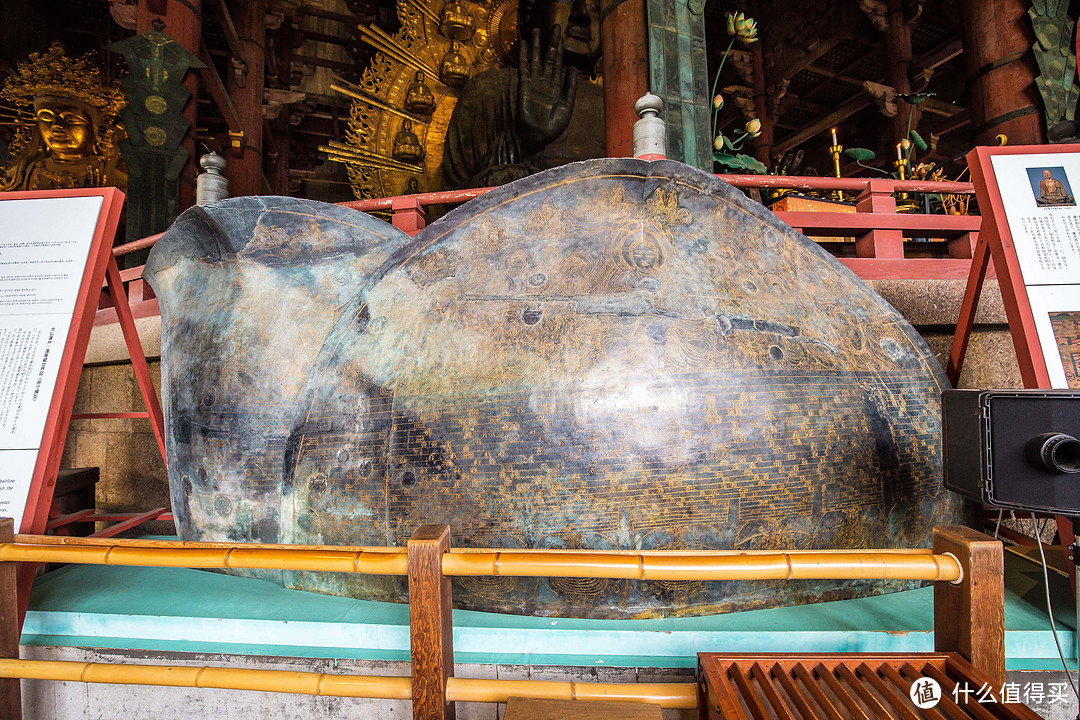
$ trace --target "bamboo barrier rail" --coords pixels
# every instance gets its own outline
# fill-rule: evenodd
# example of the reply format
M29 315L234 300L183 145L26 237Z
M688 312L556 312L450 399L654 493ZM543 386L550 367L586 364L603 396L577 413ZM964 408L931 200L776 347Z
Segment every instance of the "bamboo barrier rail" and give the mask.
M14 535L11 519L0 519L0 582L14 586L14 562L85 563L179 567L276 569L408 575L409 581L409 622L411 642L411 677L351 676L242 668L124 665L18 659L18 617L10 591L0 606L0 717L20 719L19 678L251 690L332 696L411 699L416 720L443 720L453 716L454 702L504 702L511 697L650 702L671 708L695 708L699 699L695 683L618 684L454 678L450 578L456 576L598 577L655 580L852 579L935 581L935 646L938 651L957 651L998 684L1004 680L1003 592L1001 544L963 527L934 528L934 550L666 551L519 550L450 548L449 526L422 525L404 548L292 546L261 544L203 543Z
M325 696L411 700L411 681L409 677L347 675L294 671L285 671L205 666L147 665L11 659L0 659L0 677L94 683L247 690Z
M955 556L917 553L842 550L793 552L763 551L752 554L737 552L712 553L686 552L679 554L623 552L506 551L495 549L471 549L466 552L448 552L441 557L442 573L448 576L585 577L650 580L855 579L940 581L957 582L963 574ZM407 549L395 548L366 549L279 545L254 547L239 543L183 544L119 542L111 539L82 544L77 538L65 538L63 543L40 543L41 536L23 536L28 542L0 543L0 562L60 563L174 567L286 570L408 575Z
M413 695L411 677L353 675L206 666L149 665L10 659L0 659L0 677L11 678L91 683L243 690L336 697L411 700ZM692 683L578 683L574 682L469 678L449 678L446 698L452 702L490 702L505 703L510 696L620 702L653 702L665 708L696 708L696 685Z

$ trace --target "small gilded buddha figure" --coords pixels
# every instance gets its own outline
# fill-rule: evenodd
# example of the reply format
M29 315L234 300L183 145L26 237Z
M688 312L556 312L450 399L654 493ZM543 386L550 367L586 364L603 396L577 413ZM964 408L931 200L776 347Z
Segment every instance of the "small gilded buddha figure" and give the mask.
M392 150L392 157L399 162L417 163L423 159L424 151L417 136L412 130L412 121L405 119L400 130L395 135Z
M424 71L417 71L414 80L407 86L404 109L409 112L420 115L430 115L436 107L436 100L431 90L424 81Z
M473 19L464 4L458 0L447 0L442 11L440 21L440 30L448 39L466 41L470 39L474 33L475 27Z
M1040 194L1036 201L1038 206L1065 205L1075 205L1074 198L1070 195L1061 181L1054 177L1050 169L1044 169L1042 172L1043 178L1039 183Z
M462 88L469 79L469 62L461 52L461 43L457 41L452 41L450 50L444 55L440 65L440 79L445 85L455 88Z
M102 86L99 74L86 60L68 58L59 44L55 42L47 53L33 54L28 61L19 65L0 91L0 99L20 108L33 107L34 122L20 129L12 143L12 159L0 176L0 191L56 189L114 186L126 189L127 180L114 139L118 124L117 117L124 98L118 89Z

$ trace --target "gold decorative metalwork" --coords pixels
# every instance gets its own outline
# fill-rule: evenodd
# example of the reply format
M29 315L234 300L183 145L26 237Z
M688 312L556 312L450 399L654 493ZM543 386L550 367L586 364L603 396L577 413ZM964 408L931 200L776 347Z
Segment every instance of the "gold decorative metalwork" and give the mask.
M344 142L332 142L320 148L332 159L346 164L355 197L366 198L441 190L441 168L445 135L462 86L472 77L486 69L509 66L517 50L517 0L397 0L401 29L392 36L374 26L360 28L362 40L378 51L357 86L337 79L331 87L353 99ZM403 132L414 135L423 153L400 152Z
M60 43L54 43L46 53L33 53L28 60L20 64L0 89L0 101L7 105L0 114L4 121L16 124L17 131L10 148L12 159L0 177L0 190L72 188L112 185L126 187L126 175L121 168L121 160L117 144L123 132L117 116L125 103L121 90L103 84L99 72L87 58L69 58Z

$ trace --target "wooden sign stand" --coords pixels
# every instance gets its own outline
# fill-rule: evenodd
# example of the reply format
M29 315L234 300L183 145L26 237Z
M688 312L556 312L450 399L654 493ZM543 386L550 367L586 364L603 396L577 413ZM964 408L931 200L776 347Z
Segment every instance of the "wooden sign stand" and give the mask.
M62 454L99 298L106 283L116 307L119 320L147 412L119 414L125 417L144 417L149 418L163 458L165 454L163 414L152 381L112 249L125 195L116 188L88 188L84 189L0 193L0 201L87 197L102 197L102 202L76 298L70 326L67 334L29 489L22 521L18 530L23 533L41 534L45 531ZM19 569L18 592L20 617L25 614L35 567L24 566ZM93 414L79 417L101 417Z
M991 157L1006 155L1063 154L1080 153L1080 144L1059 145L976 147L966 156L982 219L982 223L973 257L945 374L955 388L958 384L989 262L993 261L1024 387L1032 389L1047 389L1052 386L1047 364L1037 333L1034 314L1022 274L1014 240L1006 215L1000 187L992 165ZM1073 541L1072 522L1063 516L1055 516L1063 547ZM1075 589L1075 565L1070 562L1067 566Z

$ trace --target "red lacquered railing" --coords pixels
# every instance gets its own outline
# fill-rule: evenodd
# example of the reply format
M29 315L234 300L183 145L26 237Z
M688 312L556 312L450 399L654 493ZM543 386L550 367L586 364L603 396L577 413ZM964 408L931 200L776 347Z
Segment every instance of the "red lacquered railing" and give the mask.
M788 190L823 193L841 192L856 200L855 212L776 212L781 220L818 241L863 279L966 279L981 220L980 216L909 213L897 213L896 193L973 196L975 190L971 183L884 179L743 175L724 175L719 177L741 190ZM426 207L461 204L494 188L478 188L344 202L339 205L366 212L390 212L392 224L411 236L420 232L426 225ZM150 288L141 278L142 267L121 271L135 318L158 314L158 304ZM152 246L160 234L115 247L113 255L124 255ZM94 324L116 322L116 312L105 292Z

